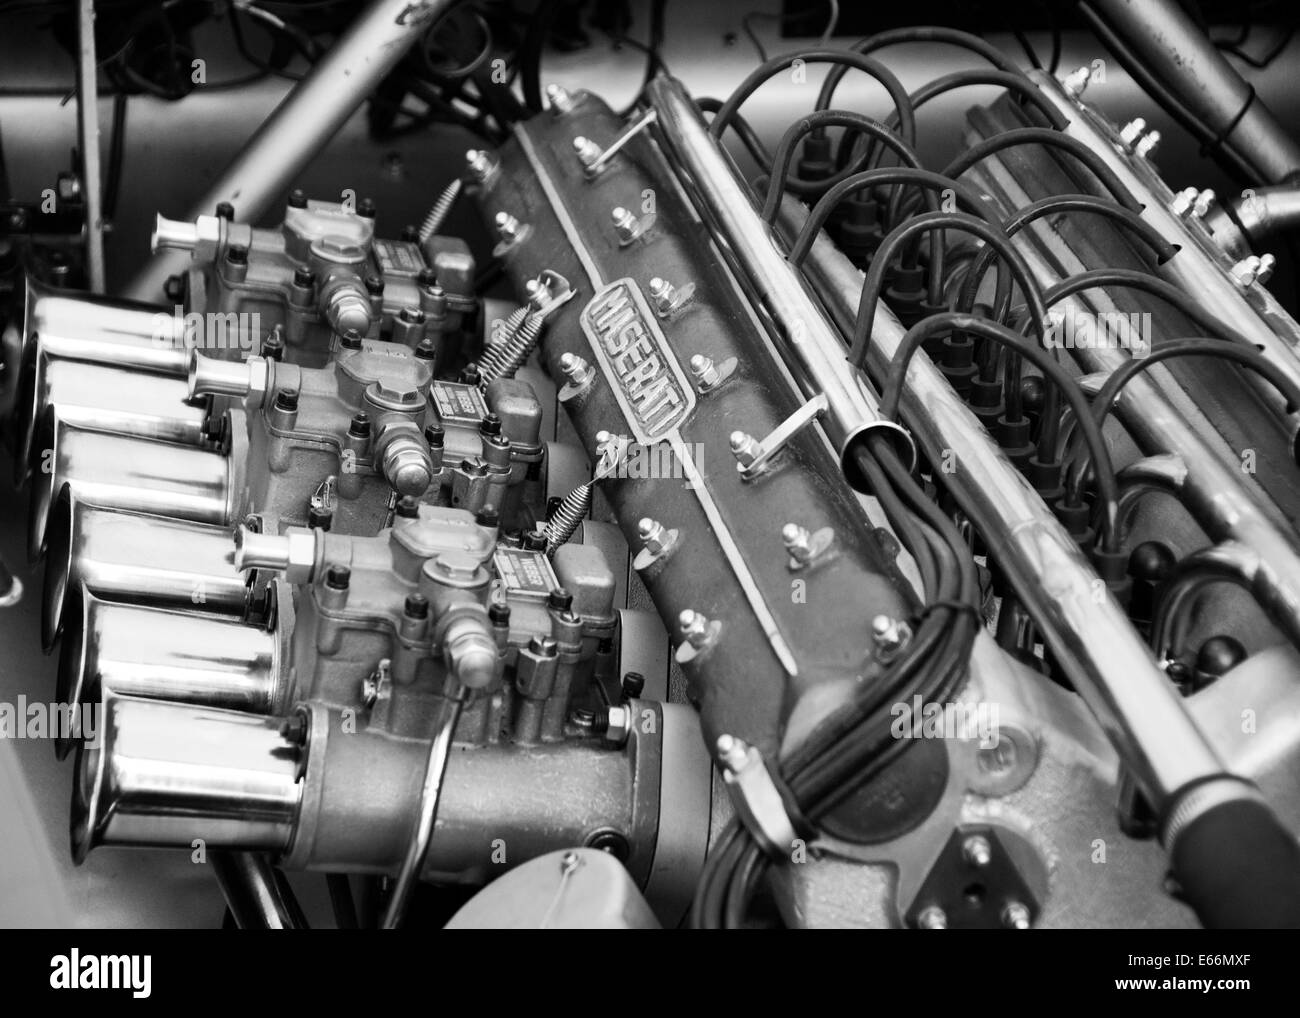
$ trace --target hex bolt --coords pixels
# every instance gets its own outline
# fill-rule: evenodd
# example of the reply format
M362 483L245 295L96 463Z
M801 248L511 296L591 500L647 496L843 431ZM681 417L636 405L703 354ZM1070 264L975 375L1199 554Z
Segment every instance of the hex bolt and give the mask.
M528 649L534 654L545 657L555 657L558 653L558 645L557 641L550 637L542 636L533 636L529 642Z
M555 116L569 113L573 108L573 100L571 94L564 88L557 84L553 83L546 86L545 93L549 104Z
M980 868L988 866L992 859L992 849L989 841L984 835L971 835L963 840L962 847L962 854L966 862L972 866Z
M482 150L471 149L466 152L466 169L470 176L479 183L485 181L493 168L488 153Z
M793 523L787 523L782 530L782 540L785 548L792 558L801 563L805 563L811 560L814 555L811 533L805 528Z
M315 285L316 277L316 273L306 266L300 266L295 269L293 280L294 285L301 288L310 289Z
M731 773L736 773L746 765L748 745L742 740L729 734L724 733L718 736L715 744L718 756L724 767Z
M571 611L573 602L573 596L568 590L562 587L557 587L548 594L548 608L562 613Z
M1184 218L1189 215L1197 198L1198 192L1195 187L1187 187L1178 192L1171 201L1171 210L1177 217Z
M655 277L650 280L649 287L649 293L661 313L666 313L673 309L678 296L677 290L672 284L660 277Z
M288 207L293 208L301 209L307 207L307 198L305 192L300 188L295 188L290 193L288 197Z
M505 243L511 243L517 240L521 226L519 219L504 211L498 211L494 218L494 222L497 234L500 240Z
M1068 74L1062 81L1062 85L1066 92L1076 98L1080 97L1085 91L1091 79L1092 72L1091 67L1085 65Z
M215 211L216 217L228 221L233 221L235 217L235 210L233 205L229 202L224 201L217 204Z
M400 318L402 322L413 325L417 325L425 321L425 317L424 312L418 308L409 306L401 309L400 314Z
M1243 287L1249 287L1257 281L1261 261L1257 256L1251 255L1239 261L1233 265L1230 271L1234 279Z
M358 203L356 207L357 215L363 218L374 219L377 213L376 206L373 200L369 198L363 198Z
M1192 210L1192 214L1197 218L1204 218L1210 211L1217 199L1216 193L1211 189L1204 189L1198 193L1193 203Z
M247 265L249 253L247 246L235 244L229 246L226 252L226 258L227 262L233 265Z
M566 353L560 357L559 365L561 370L570 383L577 387L582 387L591 382L595 375L595 370L588 361L576 354Z
M1161 133L1157 130L1152 130L1141 138L1134 147L1134 151L1137 156L1144 158L1148 158L1153 155L1161 140Z
M626 208L619 206L612 209L611 216L616 234L621 243L626 244L636 239L641 234L641 225L637 218Z
M701 649L707 645L711 637L710 626L710 620L703 614L687 608L679 614L679 627L682 634L689 644L696 649Z
M417 592L406 596L404 603L404 616L413 619L424 619L428 617L429 611L429 602L426 596Z
M1267 283L1271 277L1274 271L1276 263L1275 256L1268 253L1259 256L1256 274L1256 282L1262 285Z
M743 468L749 468L758 458L762 451L758 441L753 436L741 431L733 431L729 438L730 448L738 463Z
M419 517L419 510L420 502L415 496L405 495L400 498L397 503L395 509L395 514L398 518L409 519L415 519Z
M1124 145L1131 148L1143 135L1146 130L1146 119L1138 117L1125 124L1120 132L1120 138Z
M712 359L704 355L696 354L690 358L689 368L698 388L702 392L707 392L721 384L722 378Z
M629 671L623 677L621 683L621 690L624 697L628 699L637 699L644 693L646 682L645 676L639 672Z
M653 555L661 554L667 546L668 534L664 527L656 520L647 517L640 520L638 526L638 534L646 550Z
M350 584L350 568L340 565L330 565L326 571L325 584L328 588L335 590L347 590Z
M1020 930L1029 929L1031 925L1031 915L1029 909L1022 903L1014 901L1007 904L1003 910L1001 916L1002 923L1007 928Z
M297 389L289 388L284 388L277 392L274 404L275 409L287 412L294 412L298 409L299 401L299 394Z
M937 906L930 906L923 910L917 917L917 924L921 929L930 930L940 930L948 928L948 920L945 911Z
M586 137L581 136L574 138L573 145L574 151L580 163L586 168L593 166L602 155L603 151L599 145Z
M911 633L906 625L888 615L880 614L873 617L871 625L873 643L881 653L892 653L900 649L907 641Z

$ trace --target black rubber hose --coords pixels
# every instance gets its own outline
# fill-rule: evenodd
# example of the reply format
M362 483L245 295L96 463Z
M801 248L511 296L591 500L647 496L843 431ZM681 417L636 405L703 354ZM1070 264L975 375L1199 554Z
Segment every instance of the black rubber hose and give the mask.
M1300 929L1300 848L1295 837L1264 803L1251 799L1235 799L1211 807L1178 832L1170 849L1171 868L1183 897L1207 929Z

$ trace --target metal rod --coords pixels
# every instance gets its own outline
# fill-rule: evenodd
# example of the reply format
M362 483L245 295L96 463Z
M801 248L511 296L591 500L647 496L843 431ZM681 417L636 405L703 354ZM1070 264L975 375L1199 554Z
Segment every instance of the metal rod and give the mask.
M283 877L276 871L266 854L212 851L209 859L238 929L307 929L307 924L300 907Z
M347 31L263 123L245 147L185 217L193 222L201 214L211 214L220 202L231 202L240 221L253 223L306 165L334 136L380 81L392 70L435 19L451 8L458 0L373 0ZM167 275L184 270L190 260L183 252L166 252L154 256L133 279L126 292L140 299L156 300Z
M413 888L423 869L436 822L439 803L454 733L464 702L464 691L459 682L449 680L437 729L431 743L420 800L416 827L384 913L382 929L395 929L400 926Z
M1154 74L1172 88L1186 106L1271 181L1281 181L1300 170L1300 148L1260 98L1252 99L1250 87L1209 39L1172 0L1092 0L1106 21Z
M97 64L94 25L95 19L94 0L78 0L78 43L77 88L78 138L82 164L80 185L86 211L86 229L85 244L89 289L97 294L105 291L105 260L104 256L98 107Z
M1074 686L1096 716L1119 755L1156 811L1164 812L1189 785L1224 772L1223 763L1197 727L1151 653L1076 544L924 352L917 351L907 372L901 406L902 415L923 450L934 463L946 459L956 467L944 475L962 509L973 521ZM821 233L806 263L811 280L842 329L852 329L863 279L860 271ZM868 371L881 378L904 337L904 328L887 308L877 309L868 354ZM787 237L793 237L808 211L787 197L779 220Z
M915 463L915 446L905 430L880 416L877 399L860 374L849 367L838 336L803 286L797 272L775 247L770 228L762 221L727 156L710 135L695 105L678 80L663 75L650 82L648 97L657 114L657 128L670 156L681 166L691 183L702 212L724 236L781 330L786 357L806 397L825 396L827 408L821 422L851 480L857 475L852 454L867 431L886 432L899 448L905 463Z

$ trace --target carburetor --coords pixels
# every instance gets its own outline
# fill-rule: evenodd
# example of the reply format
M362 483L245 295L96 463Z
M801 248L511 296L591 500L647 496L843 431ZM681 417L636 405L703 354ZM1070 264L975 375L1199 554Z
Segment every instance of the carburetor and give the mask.
M409 233L397 241L375 237L373 203L364 200L347 204L310 200L300 190L291 194L280 230L259 229L234 220L234 210L227 205L190 223L157 218L153 248L191 251L196 262L183 278L173 277L168 284L168 295L195 313L256 315L270 327L257 341L268 340L272 351L287 348L289 359L319 366L337 337L361 338L394 332L413 348L426 338L435 351L441 349L445 335L456 333L478 304L473 290L475 262L464 240L430 233L421 244Z

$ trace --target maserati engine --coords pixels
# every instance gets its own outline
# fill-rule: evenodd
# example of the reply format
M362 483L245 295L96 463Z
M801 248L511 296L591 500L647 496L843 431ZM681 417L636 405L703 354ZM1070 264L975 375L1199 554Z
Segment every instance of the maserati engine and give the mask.
M154 207L133 250L125 223L108 235L95 129L51 207L13 197L2 268L8 293L0 391L16 525L2 578L13 660L43 649L48 669L6 668L0 744L33 880L61 887L73 868L178 860L223 895L227 926L284 929L324 923L344 927L1300 927L1300 338L1288 251L1266 252L1300 220L1300 146L1213 39L1172 1L1089 0L1066 40L1087 62L1062 68L1059 30L1050 64L956 27L891 27L862 12L815 5L786 5L754 59L732 38L727 75L678 66L662 42L676 15L652 2L645 72L631 101L579 62L548 84L539 53L580 30L586 4L548 3L521 29L516 4L370 0L322 48L285 3L236 4L229 17L275 18L311 55L302 79L191 205ZM455 157L426 161L392 186L427 213L406 227L340 177L315 190L299 179L363 104L371 115L414 100ZM24 780L35 748L72 796L64 832L47 845L48 786ZM15 891L5 923L99 924L93 915L29 913ZM1154 113L1125 120L1106 99L1121 78ZM117 95L130 94L144 43L109 62ZM1159 123L1201 145L1200 156L1165 163ZM1189 184L1185 172L1221 175L1240 196ZM590 16L626 46L628 32L598 3ZM95 60L77 97L95 118ZM436 84L400 77L415 52Z

